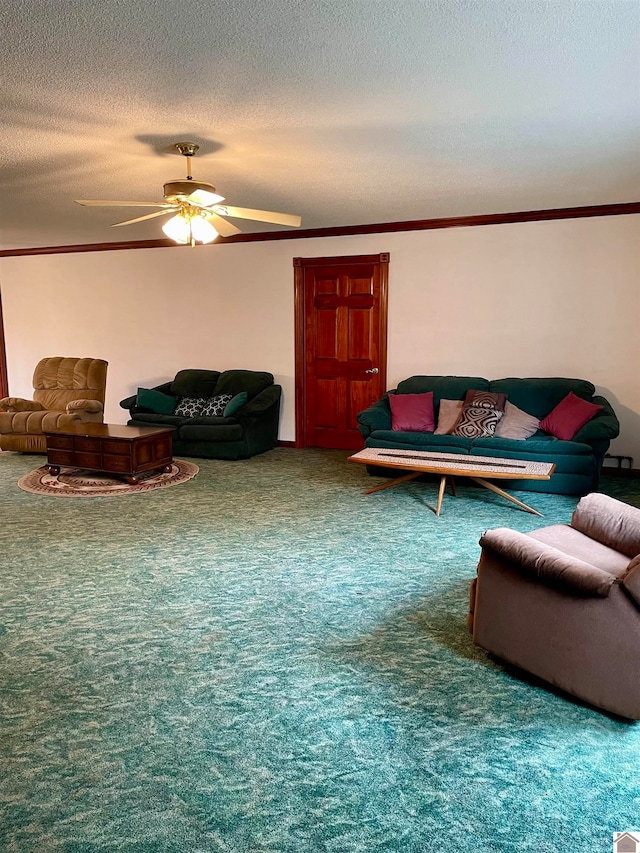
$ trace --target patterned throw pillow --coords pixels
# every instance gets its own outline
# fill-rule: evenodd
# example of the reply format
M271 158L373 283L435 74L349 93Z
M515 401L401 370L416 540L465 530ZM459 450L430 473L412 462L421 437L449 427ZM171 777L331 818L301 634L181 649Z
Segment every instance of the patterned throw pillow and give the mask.
M464 403L461 417L452 434L468 438L494 437L496 428L503 415L506 402L506 395L502 394L480 391L468 391Z
M185 417L195 417L201 414L202 408L208 401L204 398L198 398L182 397L175 408L174 415Z
M203 401L204 405L200 414L201 416L212 417L220 417L224 416L224 412L227 404L231 401L233 395L227 394L220 394Z

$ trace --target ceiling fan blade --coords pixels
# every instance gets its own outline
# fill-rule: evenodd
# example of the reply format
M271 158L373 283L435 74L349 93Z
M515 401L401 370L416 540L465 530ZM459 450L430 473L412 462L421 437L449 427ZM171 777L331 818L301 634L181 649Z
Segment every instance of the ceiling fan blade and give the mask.
M284 225L295 227L299 227L301 223L301 216L269 211L244 208L225 205L215 205L213 209L218 214L239 218Z
M188 196L188 201L202 207L210 207L217 203L224 201L224 197L216 193L201 189L197 189Z
M225 219L210 211L206 211L206 219L218 232L222 237L228 237L241 232L240 229Z
M117 227L132 224L157 217L169 214L173 212L179 208L170 207L170 208L158 211L132 219L112 224L111 227Z
M138 201L118 201L96 200L75 200L75 203L86 206L134 206L141 207L145 206L154 207L168 207L167 202L157 203Z

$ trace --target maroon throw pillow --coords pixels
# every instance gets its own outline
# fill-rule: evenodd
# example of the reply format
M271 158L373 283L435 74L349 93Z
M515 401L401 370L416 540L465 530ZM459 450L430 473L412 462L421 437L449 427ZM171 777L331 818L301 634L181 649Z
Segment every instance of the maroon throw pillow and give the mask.
M435 424L433 400L433 392L419 394L389 394L389 401L392 418L392 430L404 431L434 432Z
M568 441L572 439L581 427L594 417L603 407L592 403L576 396L573 392L569 392L563 400L540 422L540 429L549 433L559 439Z

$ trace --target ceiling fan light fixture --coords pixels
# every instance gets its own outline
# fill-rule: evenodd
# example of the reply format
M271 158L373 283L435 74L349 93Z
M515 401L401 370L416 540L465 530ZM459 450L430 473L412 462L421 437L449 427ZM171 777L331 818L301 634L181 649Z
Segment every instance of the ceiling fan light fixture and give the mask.
M166 221L162 227L163 232L176 243L185 244L189 243L191 239L191 229L188 220L180 213Z
M186 210L179 213L164 223L162 229L166 236L178 243L195 245L196 241L206 245L215 240L219 235L218 231L199 213L193 213Z
M200 215L196 215L190 221L192 237L203 244L207 244L215 240L220 235L213 225Z

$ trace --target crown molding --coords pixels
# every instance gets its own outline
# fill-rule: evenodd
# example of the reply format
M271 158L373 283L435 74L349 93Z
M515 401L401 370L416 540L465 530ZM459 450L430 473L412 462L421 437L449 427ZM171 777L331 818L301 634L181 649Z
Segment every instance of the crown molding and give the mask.
M623 203L481 215L381 223L352 226L339 226L322 228L238 234L230 237L220 237L215 242L207 245L214 247L221 244L344 236L354 236L381 233L402 232L518 223L527 222L636 214L640 213L640 202ZM177 244L168 239L151 240L24 248L0 250L0 257L17 257L35 255L63 254L104 251L119 251L133 249L175 248L190 250L190 246Z

